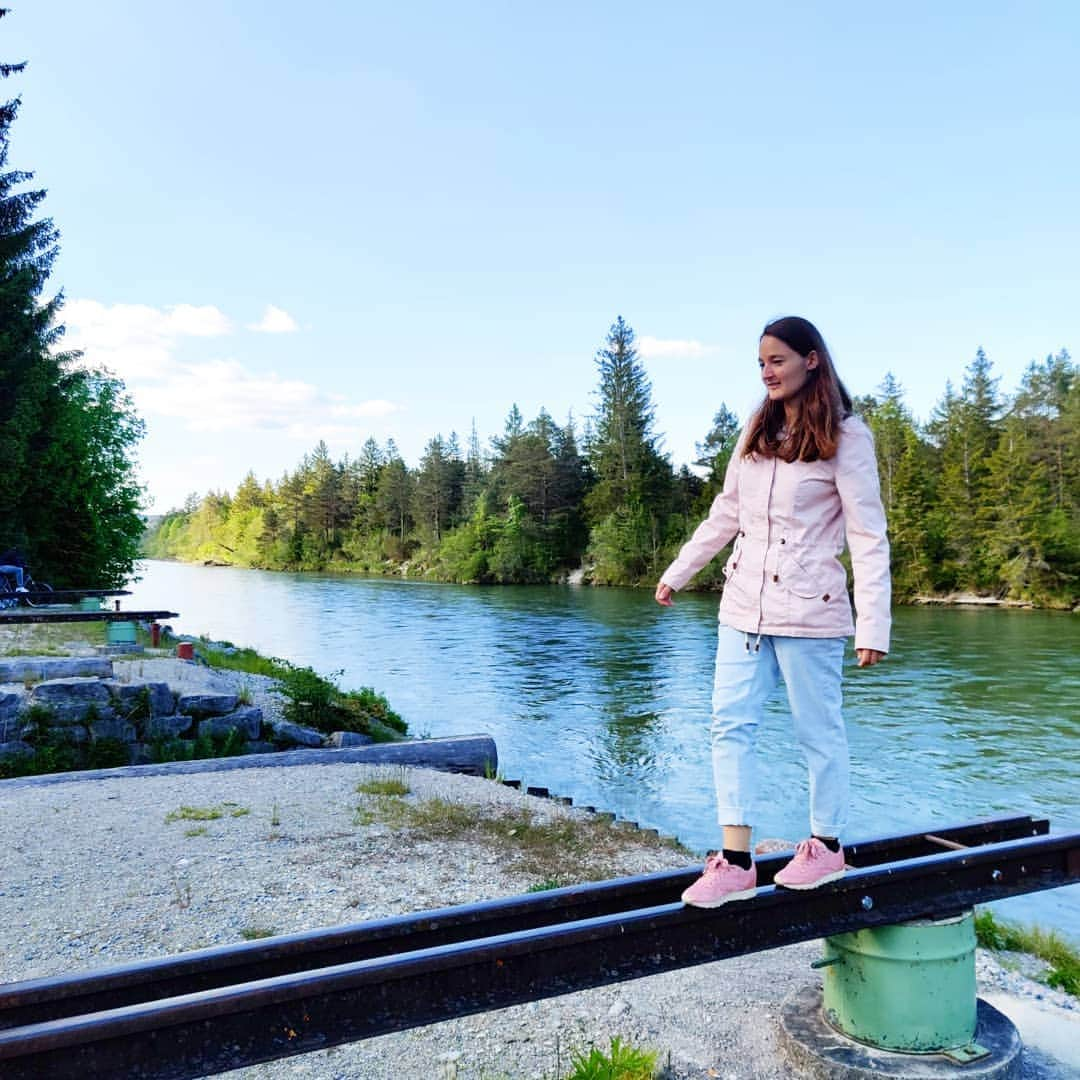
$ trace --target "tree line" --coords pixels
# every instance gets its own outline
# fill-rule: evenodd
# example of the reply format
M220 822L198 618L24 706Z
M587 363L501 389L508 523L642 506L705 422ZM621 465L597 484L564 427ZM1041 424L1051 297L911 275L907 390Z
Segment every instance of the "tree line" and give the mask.
M596 408L580 430L572 417L560 425L543 409L528 422L515 404L502 431L483 446L474 425L464 448L456 433L431 437L417 466L410 468L391 439L384 446L369 437L357 457L333 461L324 442L276 482L248 475L234 493L211 492L160 518L144 539L144 551L151 556L274 569L309 570L338 569L414 575L462 583L528 583L560 580L577 571L596 585L652 585L701 518L719 489L739 431L739 419L723 404L697 448L696 470L674 469L655 430L651 383L635 348L632 328L619 316L596 356ZM927 424L914 420L897 379L887 376L877 393L856 399L855 408L873 429L892 546L896 598L964 591L1057 606L1075 606L1080 569L1080 391L1075 365L1066 351L1030 365L1014 395L1002 396L989 360L980 348L956 391L950 382ZM720 588L723 553L695 580L698 588Z
M50 218L35 219L46 191L24 189L34 173L9 168L10 137L21 99L0 103L0 463L0 550L16 549L38 579L60 586L116 586L128 579L145 525L139 509L144 494L134 477L133 449L144 431L121 382L107 373L81 366L78 352L62 350L62 292L48 299L44 291L59 249L59 233ZM6 79L22 71L26 64L0 64L0 77ZM0 19L9 13L0 7Z

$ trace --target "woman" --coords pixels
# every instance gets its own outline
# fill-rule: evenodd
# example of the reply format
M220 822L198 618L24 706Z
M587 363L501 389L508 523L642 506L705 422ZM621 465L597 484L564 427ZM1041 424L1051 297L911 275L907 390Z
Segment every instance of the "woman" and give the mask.
M682 894L684 903L707 908L754 895L758 879L751 855L751 828L758 799L754 753L755 731L765 703L781 676L786 686L794 730L809 765L810 838L798 844L794 858L774 878L775 884L805 890L842 876L845 863L840 838L846 824L849 762L841 704L841 669L846 637L854 632L858 667L876 665L889 649L890 611L889 550L872 438L866 426L852 414L852 401L837 376L821 333L805 318L785 317L766 325L759 343L759 365L767 396L741 434L725 476L724 486L702 523L661 578L656 591L656 602L671 607L673 595L734 538L734 550L725 567L713 699L712 754L719 822L723 827L722 852L708 856L703 875ZM838 559L846 535L854 572L857 625L853 626L845 571Z

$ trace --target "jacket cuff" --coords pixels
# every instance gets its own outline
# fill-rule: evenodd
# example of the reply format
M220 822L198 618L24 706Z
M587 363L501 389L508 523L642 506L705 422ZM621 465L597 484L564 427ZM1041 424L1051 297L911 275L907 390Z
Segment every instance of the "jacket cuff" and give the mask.
M889 627L876 626L872 624L865 625L857 620L854 649L869 649L888 654L890 645L890 636Z

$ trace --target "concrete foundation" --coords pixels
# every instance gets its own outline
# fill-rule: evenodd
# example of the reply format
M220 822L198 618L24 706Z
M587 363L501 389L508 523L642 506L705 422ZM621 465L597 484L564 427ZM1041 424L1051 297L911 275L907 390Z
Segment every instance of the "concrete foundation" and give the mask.
M823 1017L821 988L814 986L796 991L785 1000L781 1010L781 1043L798 1075L829 1080L872 1080L884 1077L906 1080L934 1080L941 1077L962 1080L1010 1080L1020 1077L1022 1045L1017 1029L1008 1018L980 998L977 1003L977 1026L974 1041L990 1052L987 1056L963 1065L941 1054L913 1054L885 1051L850 1039L827 1023Z

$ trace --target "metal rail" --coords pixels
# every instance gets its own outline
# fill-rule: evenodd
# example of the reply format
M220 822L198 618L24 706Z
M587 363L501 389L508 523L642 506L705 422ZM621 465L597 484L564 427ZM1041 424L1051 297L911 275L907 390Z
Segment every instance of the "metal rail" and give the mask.
M0 987L0 1029L267 978L389 955L404 949L414 950L662 905L676 900L701 871L696 867L564 888L532 894L201 950L113 967L79 976L51 977ZM963 824L938 831L952 843L971 847L1049 833L1049 823L1027 815ZM936 853L940 849L922 832L852 843L844 849L849 866L868 867ZM791 854L786 852L757 860L759 882L766 886Z
M813 891L796 893L766 884L754 899L707 912L676 903L678 883L694 876L692 871L600 884L611 903L622 888L624 910L561 922L558 914L587 890L562 890L515 903L535 916L553 899L542 922L508 932L488 933L497 925L476 906L373 924L377 951L385 946L390 924L427 919L429 936L408 936L409 951L380 955L154 1000L152 981L139 1003L34 1023L30 1012L18 1014L20 1025L0 1032L0 1075L15 1080L113 1076L167 1079L193 1077L486 1010L860 928L955 912L971 905L1080 881L1080 835L1030 837L1047 823L1011 818L1011 829L1025 830L1023 839L978 843L1002 821L938 831L933 835L969 845L963 850L888 859L890 843L895 854L920 850L912 835L851 846L852 857L880 855L880 862L850 870L844 878ZM6 988L3 1003L8 1010L26 1006L36 992L45 1011L61 996L62 979ZM435 945L440 919L451 923L457 915L460 939ZM666 902L642 905L665 876ZM90 978L123 980L123 969ZM290 948L289 939L263 948ZM783 859L766 860L774 869Z
M164 610L144 611L71 611L49 612L36 610L30 613L20 611L18 614L0 614L0 626L12 624L82 622L97 621L113 622L122 621L156 621L161 619L178 617L178 613Z

